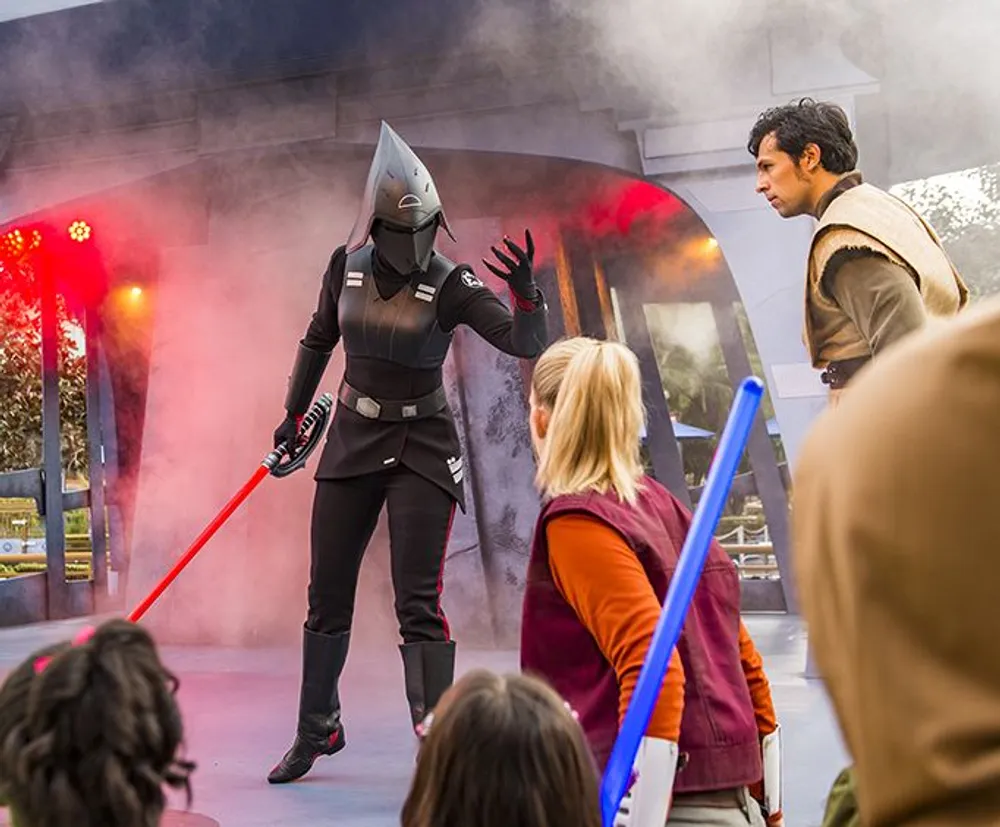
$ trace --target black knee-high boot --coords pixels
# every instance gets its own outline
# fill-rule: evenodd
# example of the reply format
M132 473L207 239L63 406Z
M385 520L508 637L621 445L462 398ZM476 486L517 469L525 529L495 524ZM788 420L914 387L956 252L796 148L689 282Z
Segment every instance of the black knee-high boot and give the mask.
M410 709L413 726L416 727L437 704L440 698L453 682L455 658L455 643L451 641L403 643L400 647L404 668L405 690Z
M299 779L311 769L316 759L323 755L332 755L345 747L345 734L340 718L340 704L338 692L338 682L347 657L350 633L331 635L312 632L307 627L304 631L303 652L303 671L297 732L293 745L267 777L270 783L285 783Z

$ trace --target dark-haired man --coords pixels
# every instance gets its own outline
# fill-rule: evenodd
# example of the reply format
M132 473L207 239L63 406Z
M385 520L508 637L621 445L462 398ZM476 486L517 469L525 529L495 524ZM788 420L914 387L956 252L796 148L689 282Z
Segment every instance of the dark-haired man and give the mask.
M809 253L805 297L805 341L814 367L823 370L822 381L830 387L832 398L875 355L900 338L923 326L929 318L953 315L967 303L969 293L930 225L901 200L863 181L857 166L858 151L846 114L838 105L806 99L762 112L751 130L747 148L757 159L757 189L784 219L807 214L818 220Z
M806 99L762 112L751 130L747 148L757 161L757 189L784 219L808 214L817 220L807 262L804 339L814 368L822 370L821 380L829 386L832 403L855 374L885 348L924 326L930 318L952 316L968 303L968 291L930 225L901 200L863 181L857 168L858 150L846 113L838 105ZM860 818L854 788L853 770L849 768L838 777L829 796L823 827L857 827Z

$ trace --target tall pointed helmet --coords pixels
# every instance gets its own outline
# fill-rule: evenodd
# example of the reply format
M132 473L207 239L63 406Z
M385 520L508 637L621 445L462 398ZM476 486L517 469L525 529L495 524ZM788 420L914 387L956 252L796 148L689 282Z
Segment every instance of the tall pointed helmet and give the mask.
M347 252L353 252L366 244L375 220L381 220L396 227L407 230L415 230L427 224L429 220L437 216L441 227L455 240L447 220L434 182L427 168L408 145L383 120L378 142L371 165L360 211L347 243Z

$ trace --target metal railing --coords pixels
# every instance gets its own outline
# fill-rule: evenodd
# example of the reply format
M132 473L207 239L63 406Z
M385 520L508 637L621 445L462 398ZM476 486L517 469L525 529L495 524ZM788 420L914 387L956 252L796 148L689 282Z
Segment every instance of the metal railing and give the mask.
M717 538L738 567L742 579L778 579L779 573L772 543L767 538L767 527L757 530L740 527ZM89 534L72 534L66 536L66 552L65 557L69 579L86 579L90 577L92 553ZM45 552L22 552L18 553L0 553L0 579L5 579L27 573L43 570L46 559ZM19 566L31 567L29 572L15 570Z

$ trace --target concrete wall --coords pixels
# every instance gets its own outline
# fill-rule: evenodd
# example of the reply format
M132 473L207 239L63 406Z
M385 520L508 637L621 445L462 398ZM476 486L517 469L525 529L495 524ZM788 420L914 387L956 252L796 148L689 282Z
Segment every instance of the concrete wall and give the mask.
M533 486L535 467L529 435L527 395L521 361L501 353L478 337L471 329L462 328L457 332L453 362L461 384L460 397L465 429L466 489L473 497L478 528L479 555L486 587L486 600L479 605L479 613L489 619L495 643L505 647L519 646L521 607L531 537L540 502ZM474 249L487 250L504 234L499 220L484 220L476 222L462 222L460 240ZM507 286L483 268L479 268L479 277L509 305ZM452 585L446 580L446 597Z

